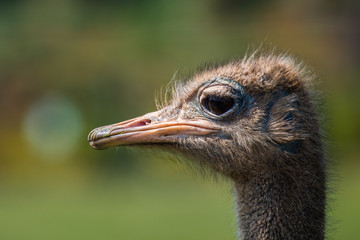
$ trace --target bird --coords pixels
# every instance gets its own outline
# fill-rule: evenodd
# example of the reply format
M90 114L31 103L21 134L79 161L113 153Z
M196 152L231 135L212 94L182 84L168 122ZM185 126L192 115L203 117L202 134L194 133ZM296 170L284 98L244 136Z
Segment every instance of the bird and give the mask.
M175 85L171 100L158 110L130 120L97 128L90 132L88 138L89 144L96 149L104 149L116 146L131 146L158 147L186 157L191 162L225 176L233 182L239 233L239 239L324 239L326 220L326 160L324 156L324 139L321 127L321 116L315 100L317 94L312 87L315 78L306 65L288 54L255 53L244 57L221 64L208 66Z

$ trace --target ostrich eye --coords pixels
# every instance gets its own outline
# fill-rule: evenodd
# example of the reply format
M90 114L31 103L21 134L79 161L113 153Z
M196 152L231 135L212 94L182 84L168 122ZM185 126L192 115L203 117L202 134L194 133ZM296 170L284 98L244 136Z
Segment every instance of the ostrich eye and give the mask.
M218 121L221 120L227 120L239 114L241 109L242 109L246 99L245 97L245 93L241 85L234 81L230 79L222 78L213 79L206 83L205 83L203 87L199 89L198 96L198 102L200 106L202 112L207 118Z
M230 97L225 97L209 95L205 98L203 100L202 104L207 110L216 115L221 115L225 113L231 109L234 105L235 101L234 98Z

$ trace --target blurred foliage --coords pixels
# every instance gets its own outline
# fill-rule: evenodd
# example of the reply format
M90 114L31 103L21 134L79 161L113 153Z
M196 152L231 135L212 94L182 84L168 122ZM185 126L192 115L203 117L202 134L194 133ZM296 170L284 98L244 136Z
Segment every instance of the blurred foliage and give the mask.
M176 77L181 77L203 63L240 57L263 44L264 48L277 47L280 51L292 53L311 67L320 80L319 88L323 93L325 128L329 141L329 155L334 163L335 185L329 210L332 239L357 239L360 234L358 227L360 212L360 166L359 162L360 126L360 68L360 16L358 1L321 0L287 1L282 0L264 1L202 0L198 1L130 0L115 1L49 0L0 1L0 131L2 135L0 141L0 239L234 239L236 235L234 216L229 184L214 184L193 179L191 174L174 164L153 157L133 156L127 149L91 150L86 140L88 131L95 127L123 120L154 110L154 93L167 83L178 70Z

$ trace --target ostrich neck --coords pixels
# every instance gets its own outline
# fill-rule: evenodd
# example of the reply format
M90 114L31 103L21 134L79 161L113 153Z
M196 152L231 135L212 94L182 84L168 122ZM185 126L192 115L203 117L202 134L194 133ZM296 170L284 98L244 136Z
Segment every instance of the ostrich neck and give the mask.
M322 166L314 166L315 171L297 171L291 174L287 171L272 170L274 172L259 173L245 180L235 180L235 185L240 235L240 240L257 239L324 239L325 217L325 175Z

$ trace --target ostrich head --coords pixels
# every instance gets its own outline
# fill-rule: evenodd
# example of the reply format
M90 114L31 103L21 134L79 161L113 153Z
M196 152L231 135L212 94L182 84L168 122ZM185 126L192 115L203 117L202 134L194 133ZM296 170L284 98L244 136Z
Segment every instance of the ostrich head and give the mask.
M307 85L311 79L302 66L289 57L283 56L261 55L211 68L197 74L184 84L175 88L171 102L160 110L123 122L94 129L89 135L90 145L97 149L123 145L156 145L172 149L182 154L190 156L191 160L207 166L232 179L235 183L241 232L244 239L322 239L324 234L325 181L322 144L317 114L312 102Z
M159 145L173 148L183 154L190 156L193 160L209 166L219 172L233 178L240 178L280 168L287 171L302 166L305 162L298 162L299 155L303 155L304 159L321 153L321 145L318 122L306 85L309 80L301 66L295 64L292 59L282 56L261 56L227 64L217 68L209 69L196 75L185 84L177 87L169 104L158 111L127 121L94 129L89 135L90 145L97 149L102 149L113 146L128 145Z

